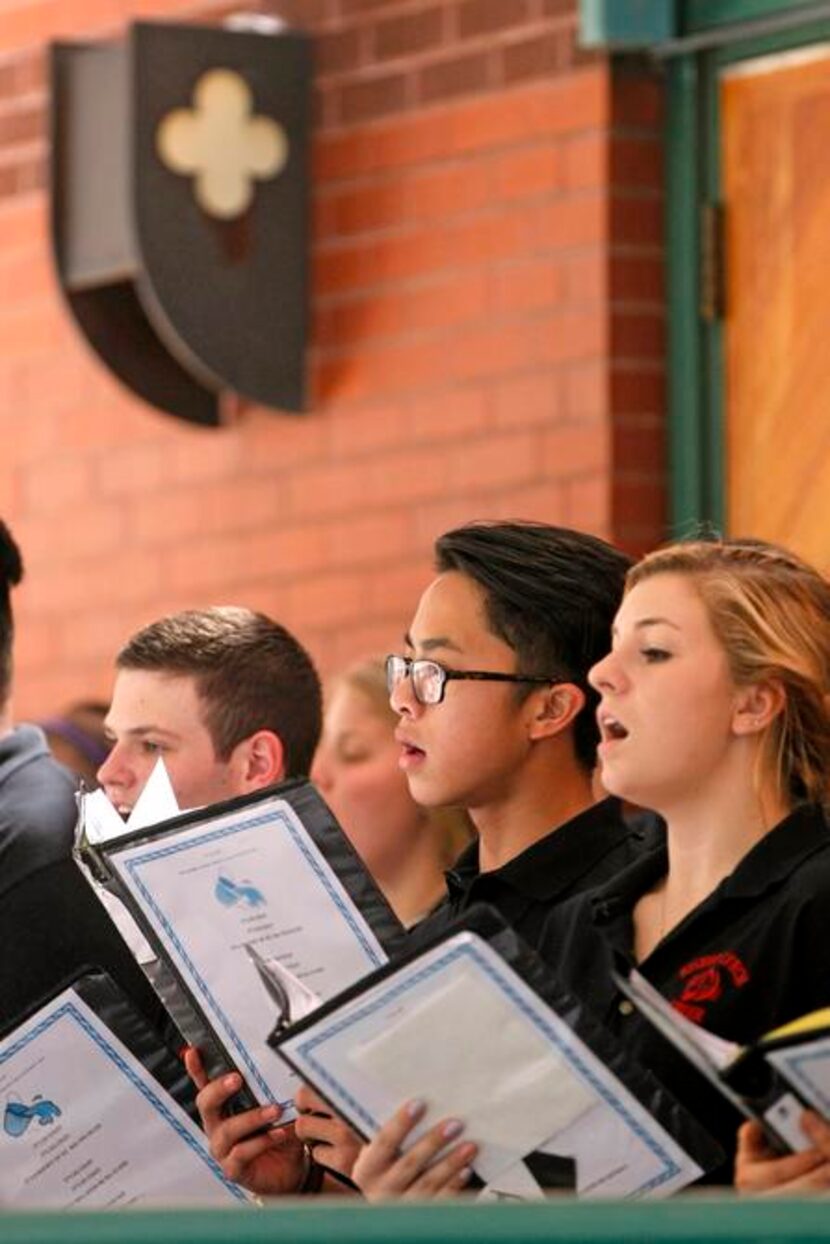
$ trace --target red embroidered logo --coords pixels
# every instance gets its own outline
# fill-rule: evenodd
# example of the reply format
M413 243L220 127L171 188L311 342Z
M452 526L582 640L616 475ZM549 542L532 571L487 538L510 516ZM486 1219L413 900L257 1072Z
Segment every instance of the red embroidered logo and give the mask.
M743 987L750 978L748 970L741 960L731 951L700 957L683 966L678 974L684 985L682 993L671 1003L677 1010L695 1023L701 1023L706 1016L706 1004L719 1000L730 981L736 987Z

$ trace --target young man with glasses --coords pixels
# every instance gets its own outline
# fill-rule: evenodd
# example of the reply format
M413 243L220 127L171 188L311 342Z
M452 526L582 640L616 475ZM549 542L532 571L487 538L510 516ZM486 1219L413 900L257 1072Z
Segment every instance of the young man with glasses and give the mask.
M594 712L598 698L587 682L588 671L610 648L612 622L621 598L628 559L605 542L588 535L541 523L476 523L448 532L435 543L437 576L423 593L405 641L407 652L386 661L391 701L399 716L400 759L414 800L429 808L453 806L467 809L479 836L448 875L448 897L411 935L414 944L433 936L474 901L488 901L534 946L551 906L611 878L642 849L641 836L627 828L616 800L595 803L592 785L598 732ZM250 1133L276 1118L275 1107L223 1120L222 1104L239 1085L235 1077L206 1086L198 1099L214 1153L230 1177L259 1192L289 1191L284 1178L283 1140ZM295 1128L322 1164L348 1174L360 1142L305 1088L297 1100L304 1111Z
M426 807L461 806L467 810L479 835L448 875L448 898L413 936L429 936L475 901L491 902L532 946L551 905L609 878L639 851L640 839L626 827L615 800L594 801L592 782L598 736L595 718L596 696L586 680L589 668L609 650L612 621L620 600L629 559L599 538L541 523L475 523L446 533L435 544L437 576L424 592L405 640L407 655L391 657L386 665L392 704L398 713L401 760L413 798Z

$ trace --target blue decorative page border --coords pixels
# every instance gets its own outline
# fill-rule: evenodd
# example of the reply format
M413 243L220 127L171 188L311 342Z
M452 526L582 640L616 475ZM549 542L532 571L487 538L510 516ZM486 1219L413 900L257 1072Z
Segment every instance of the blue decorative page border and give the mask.
M791 1078L796 1088L817 1107L824 1116L830 1116L830 1098L815 1082L805 1068L809 1063L818 1061L830 1062L830 1038L821 1038L822 1049L815 1049L816 1041L789 1051L782 1051L773 1064L780 1069L782 1064L786 1069L783 1074Z
M364 930L335 887L328 869L321 866L321 852L286 812L283 800L279 805L268 810L209 830L198 836L182 840L173 835L159 843L133 844L129 851L142 851L141 856L124 861L119 865L117 852L111 856L113 864L128 873L133 884L152 913L155 920L173 945L212 1012L217 1016L240 1063L267 1101L272 1100L272 1091L231 1021L219 1003L173 927L139 873L141 866L186 852L249 830L269 826L287 831L295 847L301 854L359 944L368 961L367 972L384 964L386 960L367 937ZM192 834L195 826L190 823L179 832ZM291 1099L279 1102L282 1108L290 1107Z
M218 1164L175 1115L161 1097L154 1093L150 1086L141 1079L120 1053L89 1020L73 1001L67 1000L41 1019L30 1029L0 1051L0 1066L46 1032L60 1020L65 1018L74 1021L97 1046L129 1082L156 1111L186 1145L237 1200L247 1203L248 1198L241 1188L226 1178Z
M531 1006L517 987L515 973L506 965L495 966L476 939L458 944L450 943L446 954L415 971L405 967L384 983L383 993L365 1004L333 1018L331 1023L320 1027L307 1038L297 1038L296 1051L307 1063L317 1080L347 1105L355 1118L360 1120L369 1134L376 1132L381 1124L328 1069L318 1054L326 1043L339 1036L349 1028L388 1006L423 982L437 975L462 958L470 959L576 1071L602 1100L638 1138L662 1165L662 1169L632 1195L646 1195L676 1177L682 1171L676 1160L651 1132L647 1131L632 1114L625 1103L602 1082L576 1049L562 1037L544 1012L545 1004L540 1000L537 1007Z

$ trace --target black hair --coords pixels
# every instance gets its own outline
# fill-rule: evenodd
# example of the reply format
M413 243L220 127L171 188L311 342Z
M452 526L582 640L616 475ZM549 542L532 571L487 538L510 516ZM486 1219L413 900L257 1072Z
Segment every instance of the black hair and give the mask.
M540 522L475 522L445 533L435 543L436 568L441 573L454 570L469 576L484 593L487 622L492 632L514 648L518 672L534 676L554 676L579 686L586 695L586 705L574 723L575 756L587 770L594 767L599 736L594 713L599 698L587 682L588 671L610 650L612 624L623 595L625 576L632 560L599 537ZM528 686L521 694L531 694Z
M24 572L21 553L6 524L0 519L0 709L4 708L8 701L11 689L12 669L12 656L14 628L10 596L11 590L21 582Z
M308 653L287 629L264 614L238 607L227 606L185 611L159 619L133 636L117 656L117 667L193 677L204 708L204 720L219 760L227 760L238 743L260 730L270 730L280 737L284 749L286 778L308 774L321 731L322 695L319 677Z

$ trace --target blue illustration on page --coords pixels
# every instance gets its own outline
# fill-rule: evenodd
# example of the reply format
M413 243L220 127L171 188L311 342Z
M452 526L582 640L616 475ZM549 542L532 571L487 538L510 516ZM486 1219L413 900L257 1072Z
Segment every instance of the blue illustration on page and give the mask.
M3 1117L3 1131L12 1138L17 1140L24 1135L32 1122L36 1119L40 1126L47 1126L62 1114L60 1107L50 1100L44 1098L39 1094L35 1094L30 1105L18 1100L11 1099L6 1102Z
M255 908L266 905L266 900L262 892L250 882L244 879L239 883L223 874L219 874L214 889L215 898L224 906L231 907L241 905L251 908Z
M0 1069L23 1049L33 1046L44 1033L64 1020L74 1023L91 1041L172 1130L183 1144L198 1158L225 1187L234 1199L247 1203L247 1195L240 1187L225 1176L216 1160L210 1155L205 1144L190 1133L176 1116L174 1103L167 1105L165 1092L156 1092L139 1075L115 1047L87 1018L73 1001L67 1000L45 1015L32 1026L10 1041L0 1052ZM54 1103L43 1103L54 1107Z
M141 876L142 867L159 859L177 855L210 843L229 839L250 829L265 825L274 825L285 831L301 854L361 948L367 960L367 971L380 966L383 961L357 921L353 912L346 906L331 879L317 858L311 844L282 809L269 808L264 812L214 828L186 841L162 841L157 845L147 844L141 855L125 861L123 866L157 923L176 950L209 1007L218 1019L237 1060L237 1065L244 1069L247 1079L256 1085L264 1101L272 1101L272 1094L267 1082L185 946ZM292 1103L290 1098L278 1103L284 1109L290 1108Z

